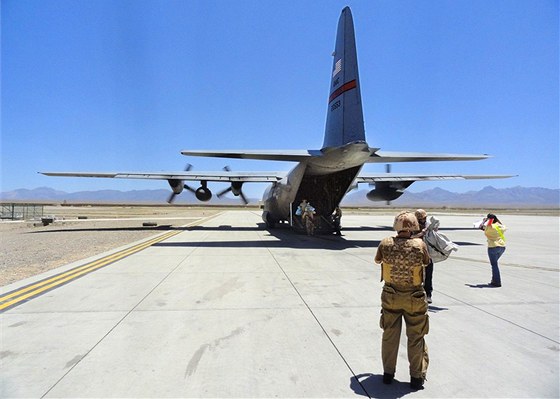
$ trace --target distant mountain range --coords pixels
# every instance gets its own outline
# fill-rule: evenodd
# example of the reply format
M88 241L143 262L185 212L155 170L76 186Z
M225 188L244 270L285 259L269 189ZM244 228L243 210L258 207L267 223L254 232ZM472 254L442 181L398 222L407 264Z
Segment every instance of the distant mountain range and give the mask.
M172 191L164 189L123 191L112 190L83 191L70 193L53 189L48 187L40 187L33 189L19 189L7 192L0 192L0 200L4 202L9 201L51 202L84 203L116 203L165 204ZM219 198L215 194L208 204L215 205L240 205L241 200L230 195ZM192 193L185 190L182 194L176 197L174 203L179 204L201 204ZM251 203L260 201L258 199L250 200Z
M560 189L533 188L519 187L499 189L488 186L479 191L471 191L463 193L455 193L438 188L415 193L407 191L398 199L390 203L395 206L434 207L463 207L468 208L491 207L548 208L560 208ZM156 190L137 190L127 191L109 190L85 191L70 193L46 187L41 187L34 189L21 189L0 193L0 200L4 202L21 202L28 201L32 202L85 203L112 203L165 204L170 194L169 190L160 189ZM361 190L347 194L341 205L346 206L373 207L385 206L385 202L372 202L366 199L367 190ZM228 195L221 198L214 196L207 204L214 205L241 205L240 199ZM176 204L202 204L196 200L193 194L187 192L177 197ZM250 199L250 204L257 204L261 199Z
M440 188L436 188L416 193L407 191L398 199L392 202L392 205L397 205L421 207L440 207L444 206L451 207L477 208L481 207L552 208L560 208L560 189L532 188L521 187L519 186L510 188L498 189L491 186L486 186L482 190L476 191L470 191L463 193L455 193ZM355 193L348 194L344 199L343 204L354 206L364 206L370 203L365 197L366 189Z

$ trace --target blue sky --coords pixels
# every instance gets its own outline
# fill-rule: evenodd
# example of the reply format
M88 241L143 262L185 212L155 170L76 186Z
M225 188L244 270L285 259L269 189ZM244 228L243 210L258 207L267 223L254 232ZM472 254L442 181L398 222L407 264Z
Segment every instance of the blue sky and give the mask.
M37 171L140 171L181 170L188 161L201 171L221 169L226 164L237 170L290 170L292 163L193 158L180 155L182 149L319 149L322 145L336 27L342 7L350 5L354 16L367 142L384 150L492 154L492 159L472 162L393 164L393 172L492 174L516 174L520 177L505 180L416 183L409 190L422 191L438 186L459 193L492 185L500 188L517 186L559 188L559 1L464 0L444 1L219 1L85 1L1 0L1 72L2 76L1 191L48 186L68 192L102 189L167 189L167 182L45 177ZM245 192L256 197L264 187L246 185ZM383 171L384 165L366 165L364 171Z

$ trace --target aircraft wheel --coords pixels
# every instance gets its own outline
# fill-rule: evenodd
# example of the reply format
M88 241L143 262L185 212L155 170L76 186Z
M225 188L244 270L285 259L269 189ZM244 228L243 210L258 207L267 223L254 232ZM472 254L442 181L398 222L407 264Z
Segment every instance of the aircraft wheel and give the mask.
M265 224L266 222L266 227L270 229L274 229L276 226L276 221L269 215L271 214L267 214Z

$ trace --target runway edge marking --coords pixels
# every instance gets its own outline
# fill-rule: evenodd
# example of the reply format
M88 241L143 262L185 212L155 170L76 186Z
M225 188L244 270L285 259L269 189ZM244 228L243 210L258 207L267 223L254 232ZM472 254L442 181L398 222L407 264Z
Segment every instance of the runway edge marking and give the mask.
M105 267L122 259L145 249L155 244L168 239L183 232L181 229L163 234L122 250L85 264L25 286L6 293L0 296L0 314L30 300L99 269ZM189 224L180 227L190 227L201 224L219 215L224 212L221 212Z

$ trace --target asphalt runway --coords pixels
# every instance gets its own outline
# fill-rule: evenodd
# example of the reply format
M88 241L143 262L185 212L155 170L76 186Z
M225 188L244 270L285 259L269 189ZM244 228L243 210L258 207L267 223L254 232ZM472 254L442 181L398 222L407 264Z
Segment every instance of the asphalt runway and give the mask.
M461 246L447 261L435 264L433 303L430 307L430 331L426 338L430 355L430 365L424 391L410 391L405 331L402 335L395 383L386 386L381 383L380 269L372 262L379 240L391 234L392 215L343 215L343 236L308 237L280 228L270 232L264 229L258 211L226 211L187 227L173 229L141 242L74 263L45 274L3 287L0 291L1 372L0 397L220 397L269 398L361 397L382 398L416 397L445 398L502 397L559 398L560 327L559 322L559 217L547 216L498 215L507 228L508 247L500 262L503 288L488 288L491 275L484 234L471 226L477 217L459 214L435 214L441 220L441 231Z

